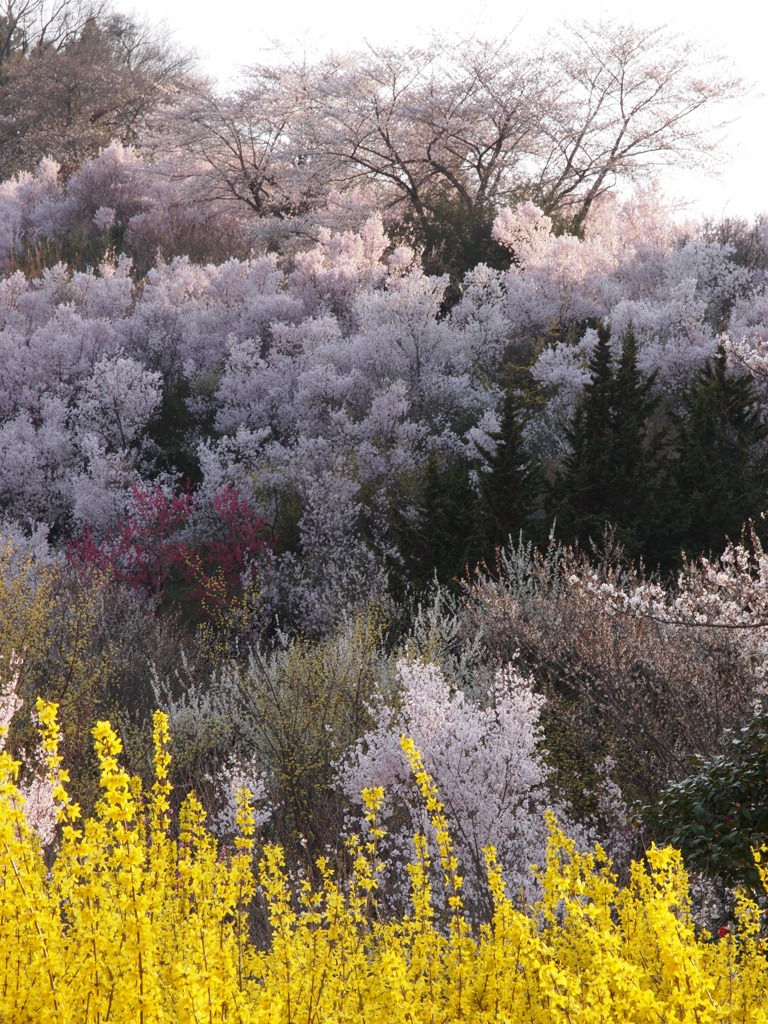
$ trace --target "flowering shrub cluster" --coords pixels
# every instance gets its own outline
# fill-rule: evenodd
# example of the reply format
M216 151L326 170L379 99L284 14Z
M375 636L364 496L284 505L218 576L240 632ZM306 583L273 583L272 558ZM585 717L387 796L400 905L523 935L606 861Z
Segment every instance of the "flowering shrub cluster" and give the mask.
M726 730L747 725L763 689L760 651L764 635L758 604L752 602L761 589L760 556L730 545L722 565L704 558L688 565L675 584L662 584L622 565L613 551L596 560L553 543L545 553L521 546L501 553L498 574L482 573L467 586L459 617L465 643L477 632L495 663L503 663L517 651L548 701L542 714L551 764L560 765L560 781L572 801L595 791L583 782L607 754L615 759L615 777L629 802L653 803L668 780L685 778L691 755L719 752Z
M730 78L690 76L694 53L679 40L614 24L564 30L535 55L475 39L254 67L233 94L216 93L130 21L75 0L6 0L0 38L0 431L0 858L0 1020L424 1019L633 1020L757 1015L763 987L755 907L742 900L736 930L716 945L693 932L678 856L654 851L642 870L631 862L653 838L671 841L700 875L693 894L762 878L751 851L768 841L764 813L768 566L761 516L768 492L768 221L680 224L648 181L645 155L701 155L712 147L696 110L738 88ZM625 889L610 876L602 853L581 853L599 836ZM258 884L252 873L256 830L266 842ZM105 112L102 98L120 92L120 108ZM638 187L620 197L613 186L624 177ZM173 752L174 818L166 747Z
M750 523L739 542L728 541L722 554L684 562L674 587L666 587L658 581L626 577L621 583L590 568L582 573L572 573L568 582L576 588L591 593L611 616L626 615L705 635L720 631L739 639L733 653L754 682L757 692L763 692L765 675L768 670L768 623L764 614L768 597L768 558L754 525Z
M24 752L25 779L17 784L24 803L25 820L45 845L51 844L56 836L56 806L53 799L53 790L50 780L43 772L44 765L42 749L39 745L37 750L31 755ZM23 703L17 692L22 660L14 651L8 661L7 670L0 673L0 754L4 752L10 722ZM0 663L5 659L0 654Z
M243 976L244 909L254 891L250 865L253 829L247 812L243 812L241 834L229 862L219 861L215 844L202 827L200 805L191 797L183 807L178 842L169 840L167 731L161 716L155 719L156 781L146 801L117 761L122 744L106 721L93 730L103 792L96 816L79 825L80 811L66 796L67 773L57 752L56 706L40 702L38 709L54 799L58 802L62 836L52 873L47 876L39 847L24 818L24 804L13 783L16 766L7 754L2 755L2 823L3 865L0 912L4 956L1 1013L4 1020L165 1020L172 1005L190 1020L213 1000L219 1009L236 996L238 971ZM230 914L236 923L224 925Z
M74 795L90 811L98 791L98 766L89 739L94 722L110 716L119 730L130 771L148 778L147 733L156 707L168 712L174 757L174 783L182 793L195 788L217 835L229 841L236 817L236 791L245 782L260 798L259 813L271 839L282 843L291 866L335 846L344 827L358 829L360 789L384 783L387 871L382 877L380 907L401 909L407 904L410 834L423 826L423 811L413 796L398 736L413 735L459 829L455 838L472 898L470 920L490 919L482 848L494 843L512 891L536 895L528 864L542 859L546 836L540 809L553 807L575 838L599 837L623 878L646 840L671 835L686 857L692 848L669 819L660 832L632 805L652 805L667 786L700 771L689 758L726 756L729 778L711 794L713 828L703 836L698 867L723 866L746 882L750 847L768 839L763 822L737 794L752 770L728 737L750 727L762 699L765 626L759 614L763 555L737 544L722 559L690 563L673 590L605 562L600 564L556 546L542 554L523 548L501 552L498 577L478 575L459 600L442 590L425 603L403 636L389 618L392 607L349 616L321 640L284 633L243 655L235 645L206 647L206 661L174 631L174 614L160 616L125 588L83 578L10 540L0 582L2 655L26 649L16 692L24 704L11 725L7 750L24 763L19 782L29 789L38 777L33 712L37 695L62 702L63 751L72 768ZM247 602L222 612L222 627L247 638L252 605ZM705 843L727 839L739 856L716 861ZM706 823L698 812L688 818L692 830ZM725 814L733 818L725 833L720 826ZM733 814L734 799L747 810ZM754 748L758 776L762 754Z
M0 537L0 675L4 666L15 666L6 672L6 686L14 680L13 694L21 709L10 723L8 746L17 756L27 752L33 776L23 779L25 785L35 779L34 760L37 733L33 721L36 698L40 696L61 703L64 720L63 748L77 778L80 797L90 804L85 789L92 793L96 780L89 732L94 722L115 707L117 667L121 661L121 642L105 628L105 607L109 602L105 579L95 572L76 580L49 551L26 550L12 534Z
M157 701L168 717L177 780L207 793L206 806L212 813L213 830L228 840L236 809L235 793L244 783L265 802L258 812L270 821L271 835L281 842L291 862L308 842L316 853L336 845L343 823L345 805L337 786L335 767L370 722L369 705L381 699L390 661L383 647L384 621L380 609L371 608L364 614L348 617L330 637L316 641L283 635L270 649L252 649L246 664L228 663L203 680L185 681L181 693L169 680L158 680Z
M447 917L441 922L435 912L430 881L430 855L424 834L416 834L411 869L411 908L400 917L383 921L377 912L381 789L365 790L368 840L350 839L347 882L337 881L327 860L317 862L319 885L290 881L279 848L266 846L260 859L259 886L269 922L269 943L258 949L249 936L247 911L257 888L251 865L255 839L246 790L241 794L235 847L227 853L206 831L199 802L191 795L182 805L178 837L171 837L166 721L155 716L155 783L145 796L119 765L120 742L106 721L94 729L103 796L95 816L84 822L66 792L67 775L58 754L55 707L40 703L42 737L60 821L61 843L49 872L25 818L23 798L14 784L16 765L5 752L0 755L0 1013L8 1021L255 1022L337 1021L490 1022L648 1022L660 1020L765 1022L768 976L758 905L742 897L735 926L714 939L693 929L686 876L678 853L671 849L649 851L646 864L634 864L629 886L620 889L600 848L581 855L552 818L546 863L538 870L543 896L531 907L519 908L506 896L494 848L484 851L494 918L474 934L465 917L462 876L438 793L412 741L402 740L434 832L447 895ZM757 857L764 884L768 874Z
M70 563L110 573L116 582L162 600L171 594L186 607L194 606L208 618L227 608L250 582L257 565L268 553L264 520L254 513L248 501L236 490L228 486L214 495L211 502L203 504L189 488L179 494L168 493L161 488L151 489L135 484L131 490L129 511L98 543L89 527L68 548Z
M483 702L469 699L460 688L453 688L438 665L403 659L397 663L399 691L389 702L381 694L370 711L373 722L344 761L339 774L347 798L354 807L362 791L375 785L383 786L387 797L381 811L390 826L384 848L389 866L381 894L381 905L408 905L407 875L401 864L410 860L412 834L425 828L424 804L413 790L410 765L401 748L400 738L404 733L414 740L439 791L455 831L456 852L462 863L471 920L490 920L492 909L486 883L484 849L492 844L497 849L509 890L530 901L537 890L528 866L544 858L546 847L545 808L556 809L560 820L565 814L548 787L548 771L541 749L543 737L539 719L545 699L533 693L529 681L510 663L496 672L491 691Z
M559 233L554 220L529 203L498 211L494 231L513 264L506 269L471 267L447 298L448 276L426 275L414 250L398 244L398 234L370 209L351 223L329 205L330 226L319 227L302 251L244 256L232 248L209 264L175 244L170 226L167 260L151 267L108 253L83 270L61 262L26 275L20 270L0 276L0 510L19 523L43 522L57 539L92 530L97 545L135 513L135 491L177 493L183 479L195 479L209 504L229 487L280 537L272 578L280 618L317 633L327 629L349 595L382 594L399 571L414 575L408 539L429 514L429 466L458 481L449 529L437 521L427 550L450 534L460 552L443 577L462 571L461 558L490 556L493 544L467 544L476 496L501 447L513 468L535 450L549 476L558 476L576 439L570 433L597 346L596 322L609 326L615 358L630 322L636 339L636 369L653 393L653 422L631 420L640 449L665 428L680 433L694 412L683 401L723 342L732 363L758 377L765 318L765 269L739 263L736 248L690 226L677 226L657 195L647 190L622 203L610 195L593 204L581 237ZM138 211L162 167L116 145L84 165L63 187L51 165L1 187L14 239L23 229L32 239L58 230L50 218L76 206L95 232L107 231L110 209L131 237L150 213ZM733 522L761 511L752 491L762 488L762 435L738 438L753 454L728 479L728 518L711 524L718 549ZM675 474L662 475L664 486L643 489L672 533L662 546L667 561L677 560L681 543L703 551L686 518L673 525L659 493ZM520 499L528 521L545 531L554 517L567 529L557 504L525 488ZM699 412L715 430L710 449L738 426L709 406ZM519 400L519 429L500 434L509 386ZM699 480L710 476L690 454L688 475ZM599 521L619 515L610 505L589 511ZM508 364L524 369L507 388Z

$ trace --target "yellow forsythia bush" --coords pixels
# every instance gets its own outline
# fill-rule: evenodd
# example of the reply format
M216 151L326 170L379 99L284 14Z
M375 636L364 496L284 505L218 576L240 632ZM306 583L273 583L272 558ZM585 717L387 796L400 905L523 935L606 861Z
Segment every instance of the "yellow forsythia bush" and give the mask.
M505 895L493 850L485 853L496 916L479 935L472 935L463 917L461 880L439 797L411 741L403 741L437 834L452 918L439 930L430 901L427 841L416 836L417 856L411 870L413 909L404 920L377 921L374 899L379 871L377 813L382 790L365 791L370 829L366 843L352 841L353 876L345 888L335 882L327 862L319 861L321 887L290 884L279 848L265 848L259 879L267 903L272 936L270 948L261 951L248 940L246 913L256 885L251 868L254 839L246 792L241 797L238 837L232 855L225 855L204 827L203 811L193 795L182 806L178 839L170 839L167 724L163 714L155 715L156 781L146 796L119 766L120 741L106 722L94 729L103 795L94 817L82 823L66 792L67 778L58 754L55 706L39 702L38 715L62 828L62 841L51 870L47 869L37 839L27 826L10 756L0 753L0 1022L93 1022L343 1022L434 1024L444 1021L562 1022L756 1022L767 1020L768 972L756 905L741 901L737 932L719 941L695 934L689 913L687 880L678 852L653 849L646 867L634 865L630 887L619 890L600 850L584 856L552 821L548 863L539 871L544 895L527 913L518 912Z

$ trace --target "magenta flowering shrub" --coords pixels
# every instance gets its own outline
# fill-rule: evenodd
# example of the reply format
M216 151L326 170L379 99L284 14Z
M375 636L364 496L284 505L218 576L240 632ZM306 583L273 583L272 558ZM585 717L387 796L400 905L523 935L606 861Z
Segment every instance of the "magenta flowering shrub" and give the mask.
M117 582L161 601L167 601L171 595L198 618L202 609L209 616L219 609L226 609L269 555L271 546L265 535L264 523L241 494L229 486L216 494L210 504L202 503L190 487L179 493L170 493L160 487L150 489L135 484L131 492L128 513L99 541L88 527L68 548L70 563L109 572Z

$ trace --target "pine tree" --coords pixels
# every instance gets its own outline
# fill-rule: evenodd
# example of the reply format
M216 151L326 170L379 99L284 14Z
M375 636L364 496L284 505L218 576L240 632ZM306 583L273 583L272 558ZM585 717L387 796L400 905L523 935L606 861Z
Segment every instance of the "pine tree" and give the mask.
M474 504L472 532L468 548L468 559L470 566L492 555L496 547L506 544L511 536L515 541L522 530L529 537L535 530L543 484L543 476L540 463L526 448L523 433L523 404L519 393L510 383L505 390L500 429L491 435L496 447L493 454L485 453L487 468L479 470L478 493Z
M578 539L602 533L605 523L605 507L609 502L613 484L610 453L613 418L613 397L614 379L609 331L601 327L598 331L598 340L589 362L590 379L577 406L572 424L566 436L572 450L564 461L562 472L556 484L558 525L568 539Z
M751 378L742 374L728 372L722 348L713 360L708 362L682 400L683 414L677 417L679 458L676 475L679 516L680 543L689 554L720 552L725 544L726 536L737 542L744 523L752 517L760 527L759 514L768 507L768 425L762 414Z
M660 501L662 461L660 457L661 434L652 432L652 419L659 401L653 394L654 376L644 377L638 369L636 340L631 328L624 335L619 363L614 366L609 329L601 325L598 329L598 340L589 362L590 380L586 385L567 436L571 448L554 488L554 509L560 534L564 539L584 544L600 538L608 524L614 527L616 538L630 557L641 556L655 566L662 552L657 531L662 515Z
M472 521L471 516L474 494L469 479L468 465L461 458L442 455L432 446L424 466L414 522L407 522L400 516L395 516L395 527L400 553L404 561L406 578L418 593L430 585L436 576L441 583L449 584L464 571L464 556Z
M666 561L664 521L668 517L664 499L665 487L665 464L661 454L666 436L652 424L659 405L659 397L654 394L655 372L646 378L640 373L637 363L637 343L631 328L625 334L614 383L614 429L612 451L613 478L617 483L613 488L611 505L621 540L627 549L642 555L651 566Z

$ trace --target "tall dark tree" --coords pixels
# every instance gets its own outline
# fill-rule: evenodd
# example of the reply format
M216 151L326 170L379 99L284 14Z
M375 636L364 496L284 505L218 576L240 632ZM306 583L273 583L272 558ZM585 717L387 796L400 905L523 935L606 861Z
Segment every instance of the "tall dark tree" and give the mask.
M462 280L467 272L481 263L498 270L507 270L511 263L510 251L493 238L492 229L497 210L492 204L474 206L446 198L436 201L427 215L421 219L409 218L402 226L406 239L422 252L422 264L426 273L433 275L449 274L451 291L458 297Z
M680 543L691 554L722 551L727 536L736 541L745 522L751 517L760 528L759 516L768 506L768 425L749 376L728 371L724 353L721 349L714 359L707 363L697 379L682 398L682 414L677 417L679 462L675 474L680 521Z
M495 452L487 453L486 468L479 471L478 492L474 505L473 526L468 547L468 560L471 565L492 555L496 547L506 544L511 536L515 539L521 531L530 536L536 527L543 487L543 472L539 461L528 451L524 439L524 406L519 392L510 384L505 391L500 428L491 436L495 444Z
M426 461L420 485L415 519L411 522L396 514L395 531L398 537L398 545L405 564L405 576L417 593L428 587L436 576L440 582L449 584L464 571L466 544L471 529L474 494L469 479L468 465L462 459L441 454L433 446Z
M615 535L630 557L641 557L655 565L660 556L657 529L663 516L659 503L661 488L660 435L653 430L652 419L659 401L653 394L654 376L646 377L638 370L636 341L631 328L625 334L618 363L614 363L609 329L601 325L598 330L598 340L589 363L591 380L586 385L567 436L571 449L554 488L554 511L558 521L558 531L563 538L585 544L600 537L608 523L615 528Z

